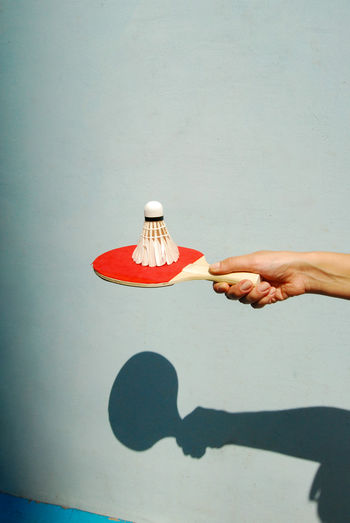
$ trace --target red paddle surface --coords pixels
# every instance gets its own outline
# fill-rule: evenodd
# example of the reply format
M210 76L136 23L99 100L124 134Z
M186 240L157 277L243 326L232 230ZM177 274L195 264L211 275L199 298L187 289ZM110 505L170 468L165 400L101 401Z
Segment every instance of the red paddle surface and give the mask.
M132 254L137 245L132 245L115 249L107 252L97 257L93 263L93 267L95 271L103 276L125 282L149 284L165 283L168 282L181 272L183 268L201 258L203 254L196 250L178 246L180 255L178 261L169 265L165 265L158 267L145 267L134 262L132 258Z

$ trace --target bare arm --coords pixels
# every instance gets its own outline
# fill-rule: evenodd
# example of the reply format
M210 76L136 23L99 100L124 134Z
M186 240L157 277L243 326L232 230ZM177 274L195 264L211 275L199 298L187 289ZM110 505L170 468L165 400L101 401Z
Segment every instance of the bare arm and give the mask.
M308 253L308 261L311 268L309 272L309 282L310 288L309 292L347 299L350 299L350 254L323 252Z
M259 273L264 281L255 287L246 280L231 286L225 283L214 283L214 290L218 293L225 293L229 299L239 300L243 303L251 304L255 308L260 308L266 305L292 297L307 293L321 294L339 298L350 299L350 254L326 252L309 252L301 253L285 251L262 251L242 256L232 257L211 266L210 270L214 274L223 274L238 271L243 271Z

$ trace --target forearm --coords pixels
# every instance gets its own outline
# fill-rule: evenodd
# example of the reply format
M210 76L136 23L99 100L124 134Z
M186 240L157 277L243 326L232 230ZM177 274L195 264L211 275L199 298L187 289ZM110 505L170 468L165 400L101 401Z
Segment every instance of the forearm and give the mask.
M326 252L311 252L305 254L305 260L308 266L307 273L307 292L347 299L350 299L350 254Z

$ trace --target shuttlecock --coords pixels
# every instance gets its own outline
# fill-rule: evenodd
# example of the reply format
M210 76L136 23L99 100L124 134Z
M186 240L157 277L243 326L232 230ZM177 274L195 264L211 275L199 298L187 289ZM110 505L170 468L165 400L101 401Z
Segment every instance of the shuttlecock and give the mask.
M132 255L132 259L138 264L151 267L160 266L167 264L169 265L178 260L179 256L179 252L178 248L168 233L164 220L162 204L156 201L150 201L145 205L144 210L145 221L140 239Z

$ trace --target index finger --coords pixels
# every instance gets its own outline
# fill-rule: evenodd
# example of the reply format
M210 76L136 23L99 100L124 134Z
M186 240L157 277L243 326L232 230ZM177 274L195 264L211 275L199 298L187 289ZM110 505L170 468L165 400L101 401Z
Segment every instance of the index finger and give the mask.
M236 284L230 285L224 282L220 283L214 283L214 290L219 293L226 293L227 297L231 299L239 299L245 296L251 291L253 287L253 283L249 280L243 280Z
M228 283L224 282L214 282L213 284L213 288L215 292L220 294L227 293L230 287L230 286Z

